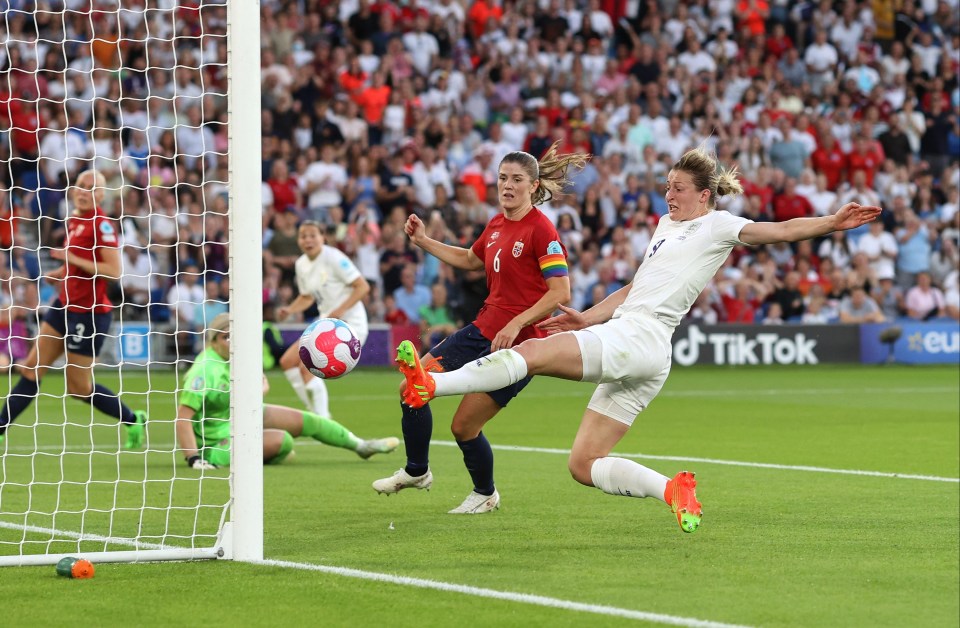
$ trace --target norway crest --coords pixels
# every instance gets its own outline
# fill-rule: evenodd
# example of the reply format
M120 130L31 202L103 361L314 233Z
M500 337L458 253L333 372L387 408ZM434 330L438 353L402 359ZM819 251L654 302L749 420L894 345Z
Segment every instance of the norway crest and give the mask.
M518 258L522 253L524 245L523 241L516 241L513 246L512 253L515 258Z

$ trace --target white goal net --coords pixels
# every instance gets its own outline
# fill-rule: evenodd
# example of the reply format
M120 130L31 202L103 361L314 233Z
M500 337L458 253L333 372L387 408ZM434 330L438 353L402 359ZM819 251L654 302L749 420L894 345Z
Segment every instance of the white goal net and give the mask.
M262 556L259 308L231 307L260 297L259 202L237 207L233 199L259 196L259 52L256 44L230 48L229 41L258 41L257 3L198 0L4 0L0 30L0 403L0 565L47 564L69 555L107 561ZM231 361L252 367L232 370L232 467L202 471L187 467L175 436L184 380L215 315L229 310L233 340ZM83 205L83 194L98 199L99 219ZM113 258L120 272L102 272ZM146 419L141 443L136 424ZM42 369L28 369L35 354Z

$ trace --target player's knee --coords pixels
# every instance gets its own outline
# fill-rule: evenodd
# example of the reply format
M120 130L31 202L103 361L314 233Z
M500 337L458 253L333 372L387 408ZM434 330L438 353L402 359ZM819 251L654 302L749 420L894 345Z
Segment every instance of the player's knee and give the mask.
M73 398L83 401L87 401L93 396L93 386L89 383L75 383L68 381L67 384L67 395Z
M273 440L280 441L275 443L270 444L271 451L267 452L265 446L264 464L279 464L293 455L294 439L288 432L284 431Z
M471 440L477 437L482 429L482 425L476 425L466 420L455 417L451 425L451 432L455 439L460 442Z
M582 484L588 486L593 486L591 471L593 461L573 454L568 458L568 469L573 479Z
M528 375L533 375L538 374L538 370L541 366L543 353L542 348L544 340L540 339L529 339L514 347L513 350L521 356L526 363Z

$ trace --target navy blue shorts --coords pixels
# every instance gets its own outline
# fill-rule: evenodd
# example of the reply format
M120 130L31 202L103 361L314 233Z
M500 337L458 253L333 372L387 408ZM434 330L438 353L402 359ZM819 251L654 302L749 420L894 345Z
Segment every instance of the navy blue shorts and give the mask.
M95 356L101 349L112 322L112 312L96 313L92 311L76 312L68 311L58 298L50 307L43 319L64 337L67 352L86 356Z
M490 353L491 341L484 337L476 326L471 323L453 334L442 341L429 352L433 357L438 359L440 367L445 371L455 370ZM532 376L528 376L516 383L501 389L487 393L499 406L504 407L531 381Z

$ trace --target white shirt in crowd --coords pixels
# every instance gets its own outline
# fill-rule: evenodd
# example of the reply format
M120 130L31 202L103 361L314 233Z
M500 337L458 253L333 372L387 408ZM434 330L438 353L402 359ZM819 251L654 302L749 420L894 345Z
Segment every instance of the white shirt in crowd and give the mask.
M861 252L867 255L872 269L878 277L895 276L895 262L898 251L898 244L893 234L887 231L883 230L876 235L869 231L861 236L857 241L854 252Z
M811 72L820 73L831 72L836 65L839 59L837 51L831 44L827 43L820 45L813 43L804 52L804 61L808 68Z
M431 34L427 32L422 32L410 31L403 35L402 39L404 46L411 56L411 60L417 72L423 76L428 76L431 67L433 58L439 53L439 46L436 38Z
M334 162L328 163L321 161L310 164L299 182L301 189L306 190L307 185L312 182L321 184L308 196L308 207L312 209L317 208L327 208L340 205L342 201L341 189L345 186L348 180L346 170L340 165Z
M189 284L181 278L168 289L167 302L174 315L174 320L178 319L191 325L197 322L196 317L198 311L205 298L204 288L198 283Z

